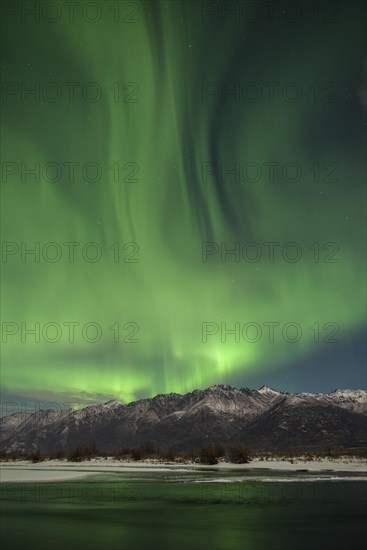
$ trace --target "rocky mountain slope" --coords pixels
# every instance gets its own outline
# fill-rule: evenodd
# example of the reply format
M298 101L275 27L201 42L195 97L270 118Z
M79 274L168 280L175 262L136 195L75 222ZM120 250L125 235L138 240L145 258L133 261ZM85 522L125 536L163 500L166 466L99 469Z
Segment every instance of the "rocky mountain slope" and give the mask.
M366 412L367 390L336 390L327 394L320 393L316 394L307 393L293 394L274 390L265 386L257 390L246 388L236 388L226 385L215 385L203 390L196 390L183 395L173 393L159 395L127 404L115 401L78 410L40 411L32 414L16 413L0 419L0 450L7 452L28 453L38 450L43 453L69 450L77 446L94 444L97 449L108 452L141 445L149 441L163 448L178 450L187 450L199 447L209 442L220 442L227 446L240 441L253 450L318 450L325 451L329 448L367 449L367 416Z

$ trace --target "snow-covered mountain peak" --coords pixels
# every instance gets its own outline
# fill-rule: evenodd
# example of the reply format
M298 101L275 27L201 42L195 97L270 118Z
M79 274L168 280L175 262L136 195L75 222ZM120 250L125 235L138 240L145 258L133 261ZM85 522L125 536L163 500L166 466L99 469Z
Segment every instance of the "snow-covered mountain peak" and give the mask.
M332 395L338 397L351 398L366 399L367 397L367 392L366 390L358 389L336 389L329 393Z
M237 389L232 386L227 384L215 384L211 386L207 388L208 389L203 391L216 391L221 390L234 391Z
M112 409L113 409L125 404L118 400L111 400L107 402L104 405L105 408Z
M264 395L274 396L279 395L281 393L265 385L262 385L258 390L258 392Z

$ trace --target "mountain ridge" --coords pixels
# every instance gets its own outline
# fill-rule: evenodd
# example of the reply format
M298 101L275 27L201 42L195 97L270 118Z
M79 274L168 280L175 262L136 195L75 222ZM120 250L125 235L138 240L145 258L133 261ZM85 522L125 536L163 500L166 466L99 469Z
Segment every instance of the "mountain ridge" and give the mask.
M291 393L275 390L265 385L256 390L245 387L237 388L227 384L216 384L204 389L197 389L184 394L160 394L128 403L113 399L103 404L91 405L78 410L41 410L34 413L14 413L0 419L0 450L4 452L30 453L38 450L42 452L54 452L71 449L78 445L95 444L97 448L105 452L136 446L152 441L159 446L179 450L187 450L215 441L227 445L240 442L255 450L282 450L291 449L308 450L332 447L363 449L367 447L367 417L366 410L367 390L336 389L329 393Z

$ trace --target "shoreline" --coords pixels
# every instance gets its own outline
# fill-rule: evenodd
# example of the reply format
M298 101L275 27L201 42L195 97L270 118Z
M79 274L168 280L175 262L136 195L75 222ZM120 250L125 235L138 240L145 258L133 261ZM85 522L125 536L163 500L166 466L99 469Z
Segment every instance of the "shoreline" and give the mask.
M50 460L37 463L22 460L10 461L0 461L0 483L13 482L43 482L76 480L101 473L173 472L192 473L209 471L266 473L266 471L299 472L312 474L323 473L342 473L367 474L367 460L348 457L333 459L308 460L302 457L290 459L278 459L261 460L257 458L246 464L235 464L222 461L214 465L199 464L191 462L181 463L165 461L154 459L147 459L140 461L123 461L112 458L97 458L80 462L68 462L64 460Z

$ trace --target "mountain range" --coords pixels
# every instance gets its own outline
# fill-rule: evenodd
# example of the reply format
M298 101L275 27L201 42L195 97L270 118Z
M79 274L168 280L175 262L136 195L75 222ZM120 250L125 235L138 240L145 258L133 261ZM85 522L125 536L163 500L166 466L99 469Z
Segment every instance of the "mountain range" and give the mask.
M44 453L54 453L60 450L67 451L79 445L92 445L104 452L115 452L125 448L137 447L151 441L159 447L179 451L191 450L212 442L218 442L227 446L240 442L255 451L325 451L329 449L362 450L367 449L367 390L335 390L329 393L289 393L264 386L258 389L238 388L227 385L214 385L204 390L196 390L182 395L177 393L163 394L125 404L115 399L104 404L89 406L79 410L43 410L33 413L16 413L3 417L0 421L0 450L7 453L31 453L37 451Z

